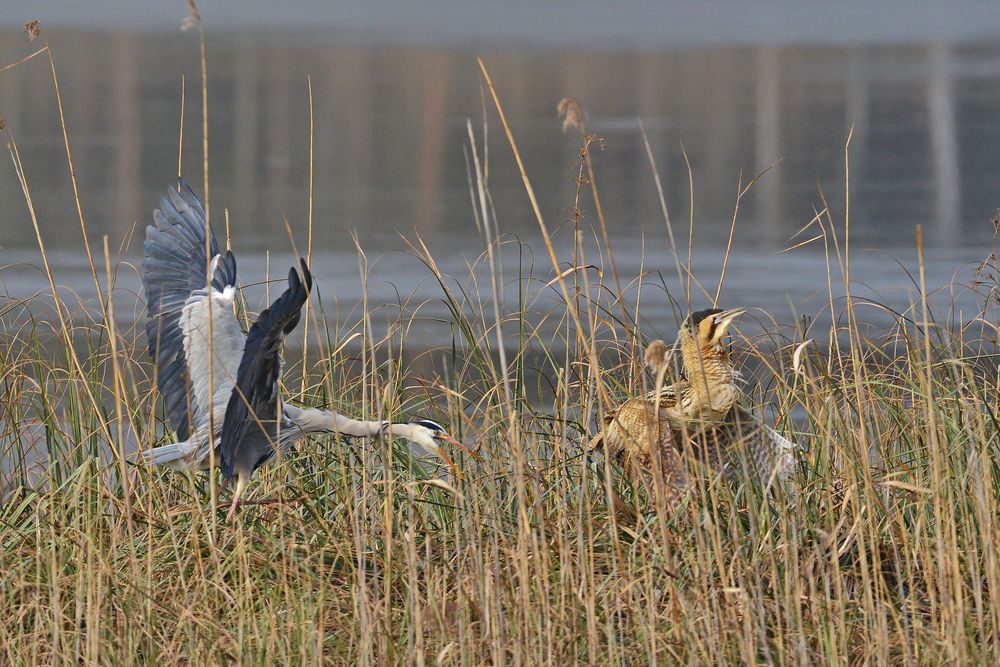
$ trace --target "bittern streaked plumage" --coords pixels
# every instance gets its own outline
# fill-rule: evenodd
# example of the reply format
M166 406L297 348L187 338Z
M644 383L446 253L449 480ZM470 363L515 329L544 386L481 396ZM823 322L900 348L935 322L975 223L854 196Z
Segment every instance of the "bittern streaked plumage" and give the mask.
M231 520L254 470L279 452L310 434L337 433L347 436L370 437L386 434L402 438L430 453L440 453L438 442L454 442L439 424L430 420L399 423L354 420L332 411L294 406L281 400L279 385L282 369L281 347L285 337L296 327L313 282L304 260L300 262L301 278L294 268L289 271L288 287L259 317L245 336L235 316L236 262L232 252L221 253L214 233L207 224L201 201L182 179L179 189L169 188L147 229L144 247L143 282L147 303L147 341L149 353L157 365L157 383L178 441L145 452L146 462L199 471L210 467L213 446L224 476L238 478L229 515Z
M752 475L764 485L774 477L785 480L794 470L794 444L765 425L739 404L739 375L732 364L726 340L728 329L744 309L721 310L711 309L694 313L683 324L678 335L683 378L674 384L654 389L645 396L629 400L605 416L603 430L591 440L591 448L603 448L608 456L622 460L628 475L646 478L655 465L663 479L666 502L678 501L691 486L690 465L703 466L732 478L740 468L740 458L745 455ZM655 341L647 347L645 361L661 385L669 363L669 348L663 341Z

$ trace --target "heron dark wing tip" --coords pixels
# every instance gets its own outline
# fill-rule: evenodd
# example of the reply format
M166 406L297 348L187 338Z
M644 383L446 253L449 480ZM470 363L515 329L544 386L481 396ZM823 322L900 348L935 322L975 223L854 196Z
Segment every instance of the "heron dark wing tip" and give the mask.
M229 269L229 280L228 284L235 286L235 282L237 273L237 265L235 256L230 249L226 251L226 263Z
M303 282L305 283L307 292L311 292L313 283L312 276L305 258L300 257L300 264L302 275Z

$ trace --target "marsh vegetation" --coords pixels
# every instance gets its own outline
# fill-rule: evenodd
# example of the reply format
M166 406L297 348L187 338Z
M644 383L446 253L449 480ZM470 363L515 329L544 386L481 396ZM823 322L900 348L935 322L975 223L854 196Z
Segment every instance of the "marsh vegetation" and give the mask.
M795 241L820 248L828 298L824 318L779 323L760 310L732 345L748 381L744 402L800 446L794 492L766 496L752 486L709 480L679 514L660 511L644 488L629 486L616 467L585 451L589 432L613 403L648 390L651 378L641 370L644 303L667 304L679 322L690 306L726 301L727 248L720 265L690 270L695 207L685 220L671 220L664 203L662 242L672 255L655 279L620 273L600 201L601 175L592 158L601 141L581 123L570 220L574 239L569 252L555 248L503 106L503 85L479 62L486 111L467 127L468 193L483 250L462 275L444 273L432 247L413 234L399 241L423 266L448 314L449 339L413 350L406 339L423 306L402 296L392 309L365 300L359 310L334 311L316 294L287 356L285 396L372 419L420 413L446 423L470 451L452 451L455 467L438 468L389 442L316 437L257 475L254 493L298 499L284 506L246 509L235 526L224 523L224 502L211 478L131 466L129 455L169 440L140 328L118 314L117 275L135 269L114 260L114 245L89 235L83 210L78 220L98 304L84 311L56 282L43 243L51 221L37 218L15 126L3 133L33 225L45 287L34 298L0 300L0 440L4 497L0 509L0 661L4 664L478 664L995 663L1000 649L1000 489L997 355L998 263L986 247L982 265L960 269L945 302L927 286L919 232L912 248L917 267L905 310L852 297L849 190L835 217L820 191L815 214ZM498 225L488 174L499 167L517 170L543 243L531 252ZM875 331L862 325L860 307L880 308L891 325ZM311 214L289 242L305 255L312 251ZM610 501L613 494L634 508L634 521L622 521ZM219 236L230 229L221 201L210 214ZM51 53L44 44L29 66L48 72ZM842 167L850 184L850 140L845 136ZM497 257L521 252L515 273ZM362 286L369 260L360 246L357 254ZM950 309L959 296L978 310ZM252 320L254 309L244 302L239 317Z

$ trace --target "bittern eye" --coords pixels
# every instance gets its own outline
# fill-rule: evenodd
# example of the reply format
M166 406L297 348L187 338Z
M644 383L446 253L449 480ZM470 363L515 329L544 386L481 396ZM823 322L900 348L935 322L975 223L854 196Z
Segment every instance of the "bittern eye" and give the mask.
M712 338L718 325L718 323L714 317L709 322L707 333L708 338Z
M714 329L717 322L715 316L723 312L721 309L711 308L692 313L689 319L689 324L692 332L696 333L702 327L703 321L708 321L708 326L707 332L709 336Z

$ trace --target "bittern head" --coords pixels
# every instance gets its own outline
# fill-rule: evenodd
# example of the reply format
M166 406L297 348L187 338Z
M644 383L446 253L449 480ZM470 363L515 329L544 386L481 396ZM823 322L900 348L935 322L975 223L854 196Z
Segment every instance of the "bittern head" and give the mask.
M724 343L728 330L736 318L747 311L743 307L728 310L708 309L693 313L681 328L679 335L679 341L686 374L692 372L695 365L700 366L707 360L716 358L727 364L728 353Z
M682 336L690 336L702 349L711 348L720 348L729 328L737 318L746 312L745 307L725 310L717 309L707 309L693 313L689 318L686 326L682 328Z
M710 309L693 313L681 328L679 339L685 378L689 381L692 393L689 409L693 414L718 418L730 410L738 395L738 391L734 383L738 375L732 365L728 349L725 344L726 335L734 320L746 311L742 308L728 310Z
M700 366L706 357L726 357L726 350L723 343L729 328L738 317L747 311L743 307L729 310L709 309L695 312L686 319L679 332L678 339L681 355L687 366L697 359ZM663 371L669 362L671 348L660 339L650 343L645 352L645 363L655 374Z

